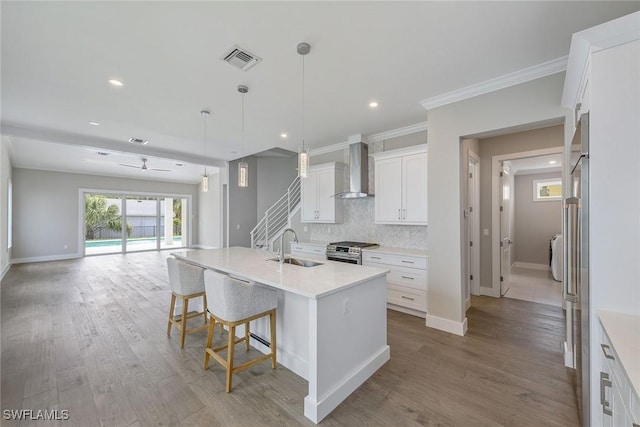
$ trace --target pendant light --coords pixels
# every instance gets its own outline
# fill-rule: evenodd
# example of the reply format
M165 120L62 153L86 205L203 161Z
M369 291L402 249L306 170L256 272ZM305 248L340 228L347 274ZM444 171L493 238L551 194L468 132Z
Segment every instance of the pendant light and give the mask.
M248 181L249 168L247 163L244 160L244 96L248 91L248 87L244 85L239 85L237 89L242 95L242 138L241 142L242 156L243 156L241 162L238 163L238 187L247 188L249 184Z
M206 163L207 149L207 140L206 136L207 124L207 119L211 113L206 110L201 110L200 113L203 118L204 122L204 159ZM201 184L201 188L202 192L208 192L208 186L209 182L208 177L206 165L205 166L204 173L202 177Z
M302 42L297 45L297 53L302 56L302 144L299 148L298 153L298 176L305 179L308 175L309 163L309 149L305 146L305 142L304 138L305 134L304 124L305 108L305 96L304 92L305 84L305 79L304 56L310 52L310 44Z

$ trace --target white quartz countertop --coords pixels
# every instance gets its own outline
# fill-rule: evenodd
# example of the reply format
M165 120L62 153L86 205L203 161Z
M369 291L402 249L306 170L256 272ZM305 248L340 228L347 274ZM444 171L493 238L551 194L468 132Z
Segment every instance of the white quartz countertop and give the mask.
M252 280L272 287L303 296L316 299L387 274L389 270L384 269L333 261L322 261L321 265L309 267L285 264L269 260L278 257L276 253L261 250L242 247L232 247L228 248L178 251L172 253L175 257L200 266L229 274L235 277ZM295 257L301 259L306 259L302 257Z
M640 316L633 315L601 310L597 310L600 322L619 358L619 360L629 379L637 395L640 397Z
M389 254L414 256L421 257L428 257L428 253L427 250L415 249L403 248L380 246L372 249L366 248L361 249L364 252L372 252Z

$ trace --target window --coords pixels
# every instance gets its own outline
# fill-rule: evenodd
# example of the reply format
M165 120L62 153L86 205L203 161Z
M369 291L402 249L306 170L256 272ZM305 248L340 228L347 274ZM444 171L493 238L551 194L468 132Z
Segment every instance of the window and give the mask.
M562 184L561 179L549 179L545 180L533 180L533 201L554 201L561 200L562 196Z

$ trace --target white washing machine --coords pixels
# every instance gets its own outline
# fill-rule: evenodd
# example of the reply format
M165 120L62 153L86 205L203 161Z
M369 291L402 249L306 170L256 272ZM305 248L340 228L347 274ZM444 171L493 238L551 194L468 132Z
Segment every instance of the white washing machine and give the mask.
M561 234L554 234L551 240L551 265L552 275L555 281L562 281L563 277L563 238Z

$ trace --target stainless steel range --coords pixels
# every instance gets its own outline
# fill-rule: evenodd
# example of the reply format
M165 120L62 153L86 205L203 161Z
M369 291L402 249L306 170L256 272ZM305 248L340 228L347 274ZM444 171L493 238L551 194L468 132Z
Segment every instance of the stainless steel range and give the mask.
M362 263L362 249L366 248L370 249L378 247L380 245L373 243L358 242L348 241L330 243L327 247L326 254L327 260L344 262L361 265Z

